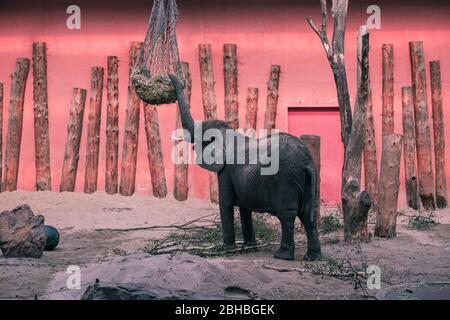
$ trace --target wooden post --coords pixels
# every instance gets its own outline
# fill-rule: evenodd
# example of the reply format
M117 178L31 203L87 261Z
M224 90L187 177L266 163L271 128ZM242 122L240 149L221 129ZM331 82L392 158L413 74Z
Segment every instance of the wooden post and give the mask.
M258 104L259 89L250 87L247 92L246 105L247 112L246 117L246 134L254 138L256 137L257 120Z
M373 208L377 208L378 180L378 171L377 156L375 138L375 130L373 116L372 89L371 90L370 73L367 80L369 93L368 91L365 124L363 155L364 163L364 177L365 189L372 201ZM361 68L357 67L357 73L358 71L357 91L361 83L360 84L361 73ZM361 41L358 41L357 52L359 57L362 53ZM365 29L360 30L365 32Z
M87 131L86 156L85 169L84 193L93 193L97 191L98 167L99 154L100 136L101 115L102 97L103 83L104 69L101 67L93 67L91 75L91 88L89 104L89 111Z
M188 162L182 160L187 158L187 155L183 154L185 150L189 150L187 146L188 142L180 140L176 140L174 144L175 155L177 163L174 164L174 187L173 194L175 199L179 201L185 201L188 197L189 186L188 181ZM185 85L184 92L187 102L190 107L190 103L192 88L192 80L190 72L189 65L187 62L182 62L181 66ZM180 114L179 110L177 108L177 114L175 128L179 130L182 128Z
M30 60L26 58L18 58L16 62L14 74L12 75L8 118L8 124L7 141L6 145L3 183L5 191L15 191L17 188L18 173L20 157L20 151L22 136L24 101L26 87L26 83L29 72L30 64Z
M118 120L119 108L119 90L118 86L119 82L118 71L118 58L115 56L109 56L107 60L108 67L107 88L107 112L106 135L106 158L105 181L105 191L109 194L115 194L118 190L118 164L119 140L118 142L119 134Z
M412 80L412 87L414 106L414 112L417 156L417 160L419 184L419 195L425 209L435 210L434 183L435 183L432 168L432 157L430 131L429 125L428 114L426 79L423 44L421 41L409 43Z
M343 186L342 191L342 202L344 218L344 238L346 242L359 241L370 241L370 235L367 228L367 222L368 212L372 204L370 196L366 191L361 191L361 180L362 156L364 145L366 117L366 111L370 89L369 80L369 35L366 26L361 26L358 31L358 51L357 58L358 64L357 68L358 80L357 78L358 88L353 117L351 133L347 142L347 146L345 152L342 179Z
M239 129L238 106L239 108L238 95L238 82L237 59L237 48L236 44L224 44L224 74L225 110L225 119L232 129Z
M276 125L277 107L279 94L278 94L280 75L280 65L272 65L271 68L269 80L268 84L268 88L266 108L264 122L264 128L268 130L268 133L270 133L270 130L275 129Z
M419 203L417 185L416 158L416 144L414 130L415 130L414 123L414 109L412 95L412 87L402 87L402 103L403 135L404 162L405 174L405 186L407 205L411 208L418 210L419 208Z
M65 191L72 192L75 190L75 185L77 173L79 156L80 143L82 134L83 120L86 96L86 89L74 88L72 95L69 119L67 129L67 138L65 148L64 157L61 174L60 189L60 193Z
M124 135L122 153L120 182L119 193L124 196L131 196L135 191L136 164L137 162L138 138L139 130L140 108L142 102L136 93L131 82L131 74L140 52L142 46L142 42L132 42L130 47L129 58L129 70L128 93L124 131Z
M317 170L316 175L317 173L317 187L316 204L316 208L317 226L319 226L320 220L320 169L321 165L320 160L320 136L314 135L302 135L300 138L305 144L310 152Z
M213 68L212 61L211 44L199 44L199 50L200 72L201 79L202 97L204 109L204 114L205 120L217 119L217 106L215 92L215 85ZM217 174L213 172L209 172L210 184L210 200L214 203L218 203L218 185Z
M33 93L34 103L34 125L35 147L36 186L36 190L39 191L51 190L50 148L49 135L48 110L47 77L47 56L46 43L34 42L33 45L33 79L34 89Z
M372 92L370 88L368 98L366 112L366 121L365 125L364 146L363 152L364 166L364 175L365 189L370 196L374 208L378 207L377 206L378 190L378 170L377 153L375 139L375 129L374 124L373 113Z
M448 199L447 201L446 178L445 147L444 128L443 114L442 93L441 82L440 61L431 61L430 64L431 91L432 95L432 108L433 126L434 140L435 162L435 180L436 204L438 208L443 208L447 207Z
M3 151L2 153L3 147L3 83L0 82L0 192L4 191L3 190L2 172L3 164Z
M400 180L399 178L400 170L402 139L401 135L395 134L383 136L382 153L382 157L380 167L380 175L378 197L378 211L375 232L375 236L391 238L396 236L397 205Z
M382 136L394 133L394 67L393 44L383 44L382 49Z
M158 198L164 198L167 194L167 190L164 166L164 161L159 128L159 123L157 109L155 105L144 104L144 114L145 128L147 140L149 166L151 177L153 195Z

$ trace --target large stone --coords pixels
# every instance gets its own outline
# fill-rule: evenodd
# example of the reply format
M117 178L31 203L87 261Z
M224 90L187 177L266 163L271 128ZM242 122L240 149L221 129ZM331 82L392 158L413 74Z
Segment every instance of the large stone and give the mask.
M22 257L37 258L42 257L46 241L46 235L44 231L44 217L41 215L34 215L31 209L28 205L22 205L9 211L7 210L0 213L0 247L5 257Z

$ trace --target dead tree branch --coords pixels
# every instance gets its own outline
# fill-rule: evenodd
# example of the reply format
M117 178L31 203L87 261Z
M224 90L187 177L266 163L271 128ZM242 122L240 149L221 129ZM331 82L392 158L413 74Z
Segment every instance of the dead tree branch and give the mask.
M332 44L330 45L327 29L327 21L328 17L327 10L327 4L326 0L321 0L322 22L321 30L316 26L311 17L307 18L308 23L318 36L325 50L326 55L332 70L336 85L340 113L341 125L341 139L344 145L344 149L346 149L352 126L352 113L350 104L350 100L344 60L344 46L348 0L333 0L332 11L334 26L332 40Z

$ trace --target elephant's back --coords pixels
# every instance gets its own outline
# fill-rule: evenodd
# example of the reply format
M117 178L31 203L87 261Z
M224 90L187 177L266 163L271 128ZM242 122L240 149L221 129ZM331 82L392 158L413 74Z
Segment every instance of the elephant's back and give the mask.
M312 162L311 156L305 144L298 138L286 133L279 133L278 170L272 174L263 175L261 169L269 167L260 163L253 165L240 165L233 180L236 182L235 187L238 195L245 195L245 197L238 197L238 203L246 206L258 212L271 212L275 202L277 207L287 202L295 203L294 199L300 200L307 180L307 175L306 166ZM271 160L275 162L276 158L271 154ZM268 143L270 146L270 136L267 136Z

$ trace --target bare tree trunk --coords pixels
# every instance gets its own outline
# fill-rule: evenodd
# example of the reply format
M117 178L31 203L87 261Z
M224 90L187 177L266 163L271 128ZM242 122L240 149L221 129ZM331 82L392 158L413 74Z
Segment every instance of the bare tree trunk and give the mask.
M8 124L7 141L5 153L4 185L4 191L15 191L17 188L18 173L20 157L20 151L22 136L24 100L27 79L29 72L30 60L26 58L19 58L16 62L14 74L12 75L9 107L8 116Z
M365 189L369 194L373 204L373 207L377 208L378 182L378 170L377 155L375 139L375 129L374 124L373 115L372 92L370 87L369 90L366 112L365 134L364 139L363 160L364 158L364 175ZM370 86L370 79L369 81L369 86Z
M65 191L72 192L75 190L75 185L77 173L79 156L80 143L82 134L83 120L86 96L86 89L74 88L72 94L70 112L67 129L67 138L65 147L64 158L61 172L60 193Z
M3 151L2 153L3 147L3 83L0 82L0 194L3 190L2 170L3 166Z
M370 196L366 191L360 192L361 166L361 157L364 141L366 110L369 92L369 65L368 61L369 37L366 26L359 27L358 36L358 72L357 76L358 86L354 114L352 118L344 57L344 45L348 0L334 0L332 10L334 23L332 43L330 44L327 32L327 0L321 0L322 22L321 30L316 26L311 17L307 18L308 23L318 36L321 41L334 76L339 104L341 127L341 138L344 145L344 161L342 173L342 182L341 186L342 204L344 219L344 238L347 243L355 240L361 240L366 241L370 240L370 235L367 230L367 215L372 203Z
M360 192L361 181L362 154L364 143L366 116L366 110L369 92L369 36L366 26L361 26L358 32L358 45L361 49L358 52L358 73L361 77L357 80L359 84L352 123L352 127L344 157L344 165L342 177L342 205L344 217L344 238L346 242L359 241L370 241L370 235L367 229L367 220L368 212L372 204L370 196L366 191Z
M189 187L188 180L188 161L184 161L188 159L188 155L183 154L185 150L189 150L188 143L182 140L176 140L174 144L175 144L174 149L177 153L175 155L176 159L175 160L176 164L174 164L174 191L173 189L174 198L179 201L183 201L187 200L188 196ZM187 102L190 106L191 95L192 89L192 79L190 74L189 65L187 62L182 62L181 66L185 85L184 92ZM177 109L176 125L175 126L179 131L182 127L179 109Z
M382 49L382 136L394 133L394 63L393 44L383 44Z
M436 201L437 208L443 208L447 207L448 199L447 201L446 178L445 148L444 127L443 114L442 95L441 80L440 61L430 61L430 68L431 88L432 96L432 108L433 126L434 140L435 162L435 179Z
M237 59L237 48L236 44L224 44L224 78L225 106L225 118L230 127L234 129L239 129L239 123L238 110L239 106L238 97L238 82Z
M414 112L416 135L417 161L418 166L419 188L419 196L425 209L435 209L434 184L435 183L432 168L432 161L431 142L428 115L428 111L426 81L426 76L424 58L423 43L420 41L409 43L412 79L412 87L414 106Z
M167 196L167 190L164 166L164 160L161 142L157 109L155 105L144 104L144 114L145 128L147 140L149 166L151 177L153 195L158 198L163 198Z
M100 138L101 115L102 97L103 83L104 69L101 67L93 67L91 77L91 88L89 104L89 109L87 133L86 153L85 170L84 193L93 193L97 191L98 169Z
M118 190L118 163L119 141L118 142L119 134L118 120L119 108L119 90L118 86L119 82L118 71L118 58L115 56L109 56L107 61L108 67L107 90L107 112L106 135L106 156L105 179L105 191L109 194L115 194Z
M199 50L200 70L201 80L202 94L204 110L205 120L217 119L217 106L215 92L215 86L214 75L212 61L211 44L199 44ZM217 174L213 172L209 172L210 184L210 201L217 204L219 200L218 195L218 185Z
M270 133L270 130L275 129L276 125L277 109L279 93L278 93L280 77L280 65L272 65L271 67L269 79L268 84L268 89L266 107L264 122L264 128L268 130L268 133Z
M396 236L396 230L397 208L398 196L400 181L399 176L400 170L402 139L401 135L394 134L383 136L382 158L380 167L379 196L379 208L377 216L377 220L375 230L375 236L391 238Z
M404 87L402 88L403 132L404 162L405 170L405 186L407 205L411 208L418 210L419 208L419 203L417 185L416 158L415 146L416 142L414 132L415 128L414 123L414 108L412 98L412 91L411 87Z
M33 80L34 88L33 92L34 104L34 124L35 146L36 187L36 191L42 191L51 190L50 148L49 135L48 110L47 77L47 64L46 43L35 42L33 45Z
M133 88L131 81L131 74L139 55L142 46L142 42L131 42L129 57L129 69L128 92L125 123L124 130L124 134L121 164L121 171L119 193L124 196L131 196L135 191L136 166L137 160L138 141L140 112L141 100Z
M302 135L300 138L305 144L310 152L316 167L317 181L316 207L317 209L316 213L317 223L317 227L321 226L320 225L320 180L321 182L320 173L321 164L320 159L320 136L314 135Z
M248 88L246 102L246 107L247 111L246 118L246 134L254 138L256 137L257 119L258 107L258 103L259 89L257 88Z

